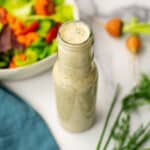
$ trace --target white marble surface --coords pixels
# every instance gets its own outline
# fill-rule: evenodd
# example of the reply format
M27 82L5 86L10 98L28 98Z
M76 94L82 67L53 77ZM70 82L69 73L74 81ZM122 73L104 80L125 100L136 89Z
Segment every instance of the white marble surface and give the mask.
M90 23L92 27L95 34L95 42L94 47L95 55L95 59L97 63L99 72L99 83L97 103L97 119L95 125L89 130L85 132L76 134L66 132L59 124L57 117L55 102L55 99L52 81L51 70L36 77L29 79L23 81L5 82L6 85L21 96L39 112L46 122L50 129L54 135L59 145L61 150L95 150L96 146L108 107L110 103L114 90L115 85L119 82L122 86L122 95L128 92L131 88L137 81L139 77L141 72L145 72L150 74L150 49L149 43L150 39L146 38L143 38L143 48L141 54L135 58L129 53L125 47L123 38L118 40L110 38L96 21L94 21L88 16L97 15L101 12L104 12L108 14L110 12L120 5L125 6L132 4L136 2L136 4L145 5L150 7L150 4L148 0L128 0L124 1L116 0L111 1L109 0L95 0L96 5L98 9L97 13L92 5L93 1L83 0L77 0L82 14L81 15L86 21ZM150 117L150 113L149 108L144 108L145 113L146 114L142 115L139 110L134 116L132 129L136 129L136 124L142 121L147 121ZM101 20L101 18L97 16L95 20ZM118 105L115 111L117 111L119 106ZM150 147L150 143L146 144ZM114 113L112 119L115 117Z

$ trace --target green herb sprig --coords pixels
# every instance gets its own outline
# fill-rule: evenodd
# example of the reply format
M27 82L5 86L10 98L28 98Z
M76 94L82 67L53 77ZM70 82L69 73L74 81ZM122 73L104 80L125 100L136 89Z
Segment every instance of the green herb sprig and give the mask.
M127 143L122 149L123 150L138 150L139 147L143 145L141 144L144 144L150 137L150 122L144 127L143 125L138 128L129 138L129 139Z
M124 145L127 135L128 137L129 129L130 117L129 113L125 113L127 112L123 113L119 121L118 122L117 127L114 131L113 133L113 137L116 142L116 144L114 148L112 149L117 150L122 148L122 145Z
M99 141L97 145L97 150L99 150L101 146L102 141L107 128L108 123L110 118L110 116L116 103L117 98L119 93L120 87L119 89L119 85L117 85L116 89L112 102L109 110L107 115L106 120L104 124L103 130L99 139Z
M130 125L130 118L133 111L146 104L150 104L150 79L148 76L144 75L143 74L141 80L138 85L133 88L129 94L122 99L122 106L113 124L109 134L102 150L107 150L109 144L112 139L116 140L115 141L115 143L114 150L138 150L146 141L150 139L150 123L148 123L146 127L141 126L131 135L129 137ZM107 115L103 130L99 141L97 145L97 150L101 150L103 138L105 134L109 119L116 103L117 99L117 97L115 96L112 103L111 108L110 106L109 112Z

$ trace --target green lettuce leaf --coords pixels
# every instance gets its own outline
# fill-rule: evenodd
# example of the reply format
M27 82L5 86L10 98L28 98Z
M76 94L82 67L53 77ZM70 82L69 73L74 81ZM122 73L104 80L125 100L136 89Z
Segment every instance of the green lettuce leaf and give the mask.
M45 20L41 20L39 21L40 25L40 26L37 32L38 32L38 33L41 37L45 37L48 31L50 30L54 23L53 22L53 21L47 19Z
M64 2L64 0L53 0L54 4L57 5L62 5Z
M21 17L27 16L31 14L33 10L32 9L32 8L34 4L34 0L4 0L3 4L1 6L5 7L10 14L11 12L11 14L16 16Z
M16 58L15 61L16 59L15 63L17 66L18 67L29 65L34 63L37 62L38 57L36 52L33 51L29 48L28 48L25 53L25 54L27 58L25 61L20 60L19 55L18 58L16 54Z
M3 24L1 22L0 24L0 32L1 32L3 28Z
M55 40L57 39L53 40L52 45L51 43L50 51L49 55L57 52L58 47L57 46L57 40Z
M7 53L0 53L0 68L6 68L9 64L10 59L10 55L8 51Z
M74 19L73 14L73 9L72 5L64 4L65 5L56 6L56 14L55 14L51 16L50 17L54 20L58 22L63 22L67 21L72 20Z

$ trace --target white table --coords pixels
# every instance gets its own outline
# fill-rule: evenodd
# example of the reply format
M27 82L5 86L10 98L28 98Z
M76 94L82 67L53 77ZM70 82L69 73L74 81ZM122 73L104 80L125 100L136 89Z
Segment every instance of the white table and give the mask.
M6 85L21 96L31 105L35 108L45 120L51 131L54 135L59 145L62 150L95 150L96 145L103 125L107 110L113 95L115 85L119 82L123 86L122 94L127 93L131 87L135 84L139 77L141 72L146 72L150 74L150 50L148 47L150 40L144 38L144 47L141 54L137 58L133 58L133 57L127 50L124 43L124 39L117 40L110 38L100 26L96 23L92 23L93 30L95 34L95 46L94 44L95 58L98 66L99 74L99 83L97 103L97 119L95 125L89 130L85 132L76 134L67 132L63 129L61 127L59 123L56 111L54 91L53 88L51 70L47 72L33 78L23 81L5 82ZM116 6L113 2L117 2L121 4L127 4L132 3L128 0L124 1L116 0L112 1L108 6L108 0L97 0L100 10L108 12L112 9L112 5ZM143 121L147 121L150 117L150 112L145 115L141 115L140 112L137 112L134 117L133 122L133 128L137 127L136 126L137 122ZM90 2L78 0L83 11L93 12L92 8L90 8ZM144 0L138 0L138 3L140 3ZM149 0L145 1L148 5ZM115 111L117 111L119 106L118 105ZM108 8L104 7L107 4ZM113 114L112 120L115 115Z

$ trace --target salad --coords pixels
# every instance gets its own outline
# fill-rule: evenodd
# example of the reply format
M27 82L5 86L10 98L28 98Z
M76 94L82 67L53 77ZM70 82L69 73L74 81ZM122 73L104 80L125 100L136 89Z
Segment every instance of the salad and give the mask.
M15 68L24 66L32 64L45 58L51 55L57 51L57 44L56 39L57 33L59 28L62 23L69 20L73 20L73 7L70 5L65 3L64 0L0 0L0 68Z

